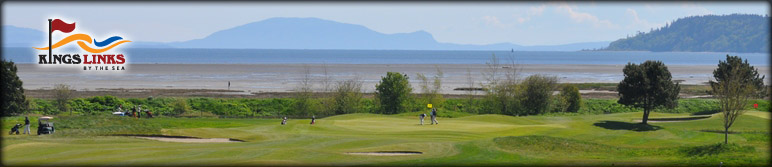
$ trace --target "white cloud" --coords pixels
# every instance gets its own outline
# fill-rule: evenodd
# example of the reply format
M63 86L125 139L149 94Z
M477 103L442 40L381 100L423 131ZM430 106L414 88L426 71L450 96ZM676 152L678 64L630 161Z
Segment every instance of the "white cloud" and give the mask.
M530 20L534 16L539 16L543 13L547 6L543 4L542 5L535 7L530 7L526 13L525 16L519 14L515 14L512 16L514 16L516 21L521 24Z
M685 9L683 10L685 11L687 11L691 14L689 15L704 15L713 14L714 12L704 7L698 5L694 3L686 2L681 5L681 8Z
M614 28L619 27L608 20L602 20L600 19L596 16L589 13L581 12L575 10L575 7L569 6L569 5L565 3L560 3L556 8L556 10L560 12L565 13L573 20L576 22L580 23L587 22L591 23L596 27L601 27Z
M627 28L631 28L639 30L644 30L653 28L657 28L662 26L662 24L658 24L649 22L648 20L642 19L640 18L638 13L635 9L627 8L626 13L632 17L632 22L631 24L627 26Z
M529 16L536 15L541 15L544 11L546 7L546 5L542 4L541 6L537 7L531 7L529 10L528 14Z
M500 26L504 26L504 24L497 18L499 17L493 16L484 16L480 18L485 21L486 25Z

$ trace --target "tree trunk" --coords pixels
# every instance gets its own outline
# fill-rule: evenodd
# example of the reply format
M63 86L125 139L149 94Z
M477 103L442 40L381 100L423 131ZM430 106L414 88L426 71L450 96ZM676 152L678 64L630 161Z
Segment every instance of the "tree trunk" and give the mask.
M644 112L642 120L642 124L647 124L648 117L649 113L648 110L644 109Z
M725 128L725 140L724 144L728 144L728 128Z

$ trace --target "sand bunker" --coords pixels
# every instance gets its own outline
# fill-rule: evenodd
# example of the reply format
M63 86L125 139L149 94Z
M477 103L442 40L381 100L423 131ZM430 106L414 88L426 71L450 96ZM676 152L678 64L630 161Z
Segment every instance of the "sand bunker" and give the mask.
M348 152L345 154L356 155L360 155L379 156L392 156L411 155L418 155L422 154L422 152L412 151L377 151L373 152Z
M234 142L245 142L242 140L227 138L202 138L186 136L176 136L154 135L115 135L118 136L126 136L145 139L161 141L170 142L193 143L213 143Z

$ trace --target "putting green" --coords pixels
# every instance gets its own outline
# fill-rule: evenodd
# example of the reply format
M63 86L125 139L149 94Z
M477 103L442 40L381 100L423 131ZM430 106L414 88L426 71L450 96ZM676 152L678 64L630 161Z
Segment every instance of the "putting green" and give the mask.
M172 118L152 119L147 121L169 126L160 131L165 135L190 136L205 138L232 138L247 141L224 143L178 143L117 136L75 136L57 135L31 136L3 134L3 165L203 165L418 165L519 165L524 164L547 165L713 165L722 162L729 166L763 165L769 163L769 113L751 111L740 117L731 130L738 133L729 135L729 142L737 145L737 149L709 154L695 154L691 149L723 142L723 134L703 131L721 129L721 116L691 121L662 123L650 123L653 130L631 130L641 125L630 122L641 117L642 113L627 113L600 115L558 116L537 116L517 117L497 115L475 115L457 118L439 118L440 125L420 125L417 117L368 114L350 114L317 119L317 124L311 125L308 119L289 120L287 125L279 125L280 119L208 119ZM392 156L351 155L346 152L374 152L379 151L417 151L423 154ZM689 114L675 114L653 113L650 117L683 117ZM207 126L187 127L173 125L199 122Z

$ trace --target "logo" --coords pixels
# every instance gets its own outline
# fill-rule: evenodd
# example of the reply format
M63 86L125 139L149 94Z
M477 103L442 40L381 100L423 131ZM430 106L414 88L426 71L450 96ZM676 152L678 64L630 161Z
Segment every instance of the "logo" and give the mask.
M74 31L76 27L76 23L67 23L59 19L48 19L49 25L48 38L48 47L33 48L39 50L48 50L48 54L38 54L38 64L50 65L54 64L61 65L82 65L84 71L100 71L125 70L126 56L123 54L102 54L120 45L132 41L126 40L120 36L113 36L100 41L87 34L81 33L76 33L68 36L52 45L52 34L57 31L64 33L70 33ZM53 50L64 46L71 43L76 43L79 48L88 53L77 53L53 54Z

